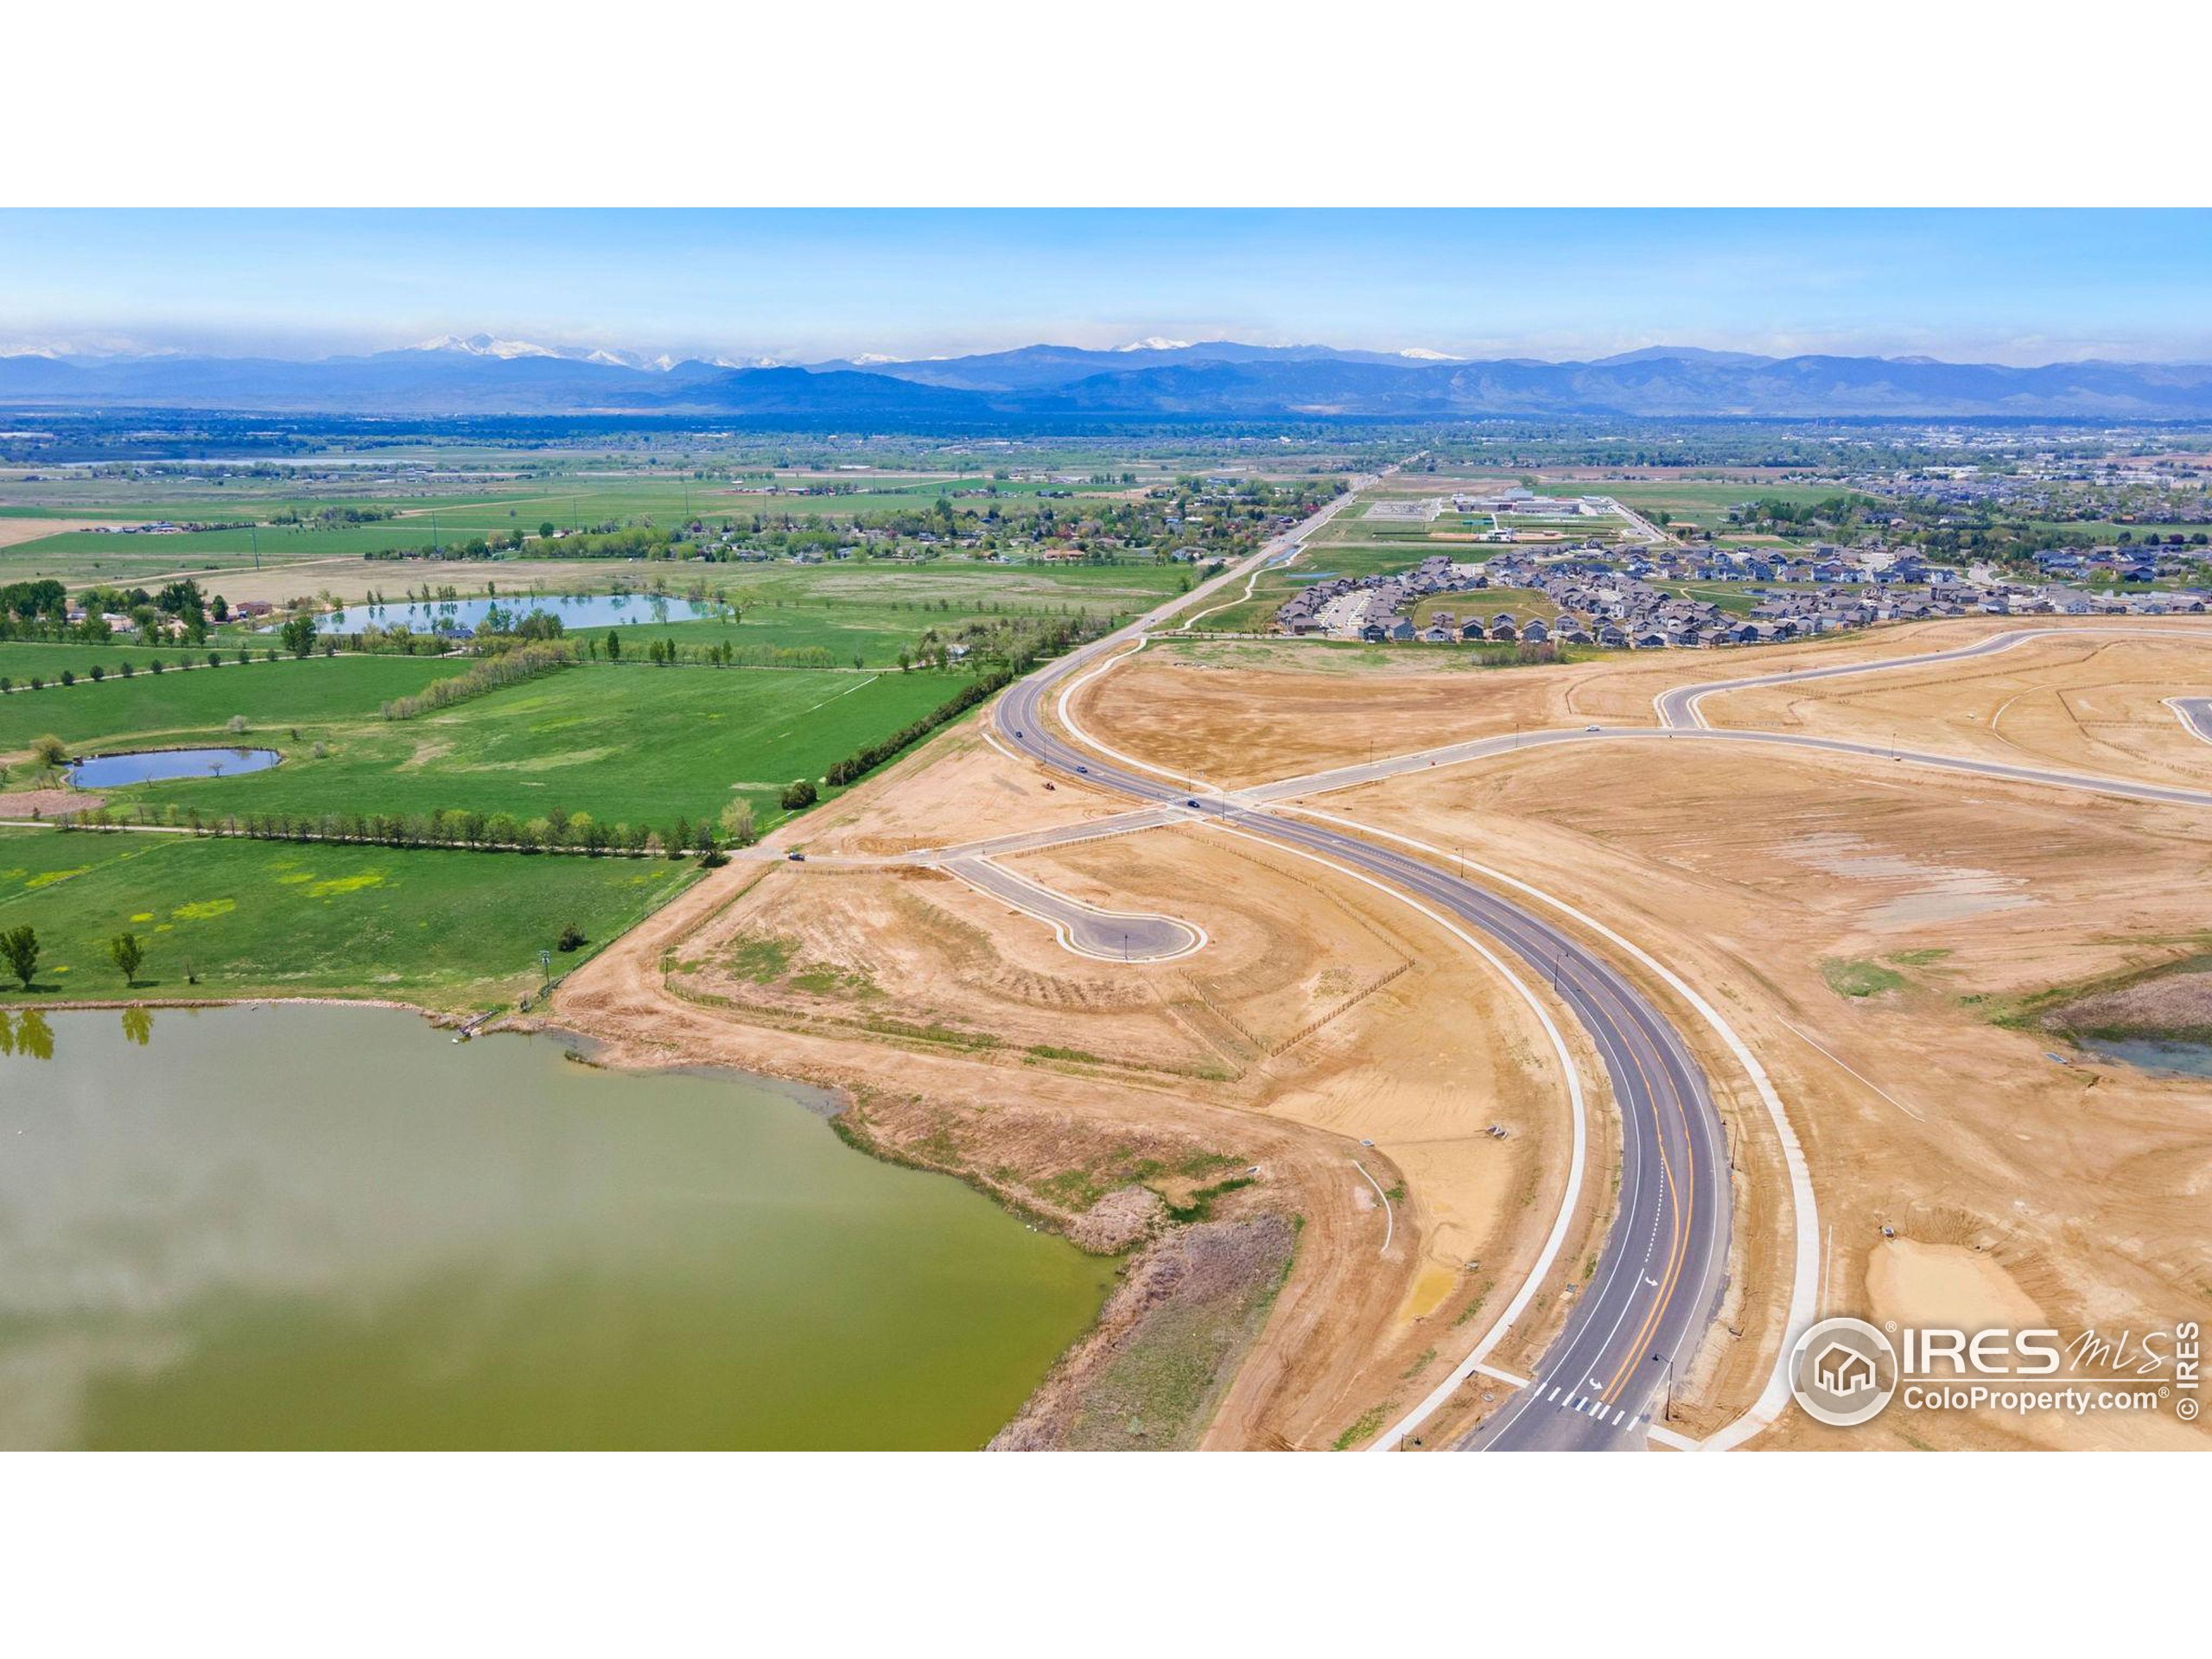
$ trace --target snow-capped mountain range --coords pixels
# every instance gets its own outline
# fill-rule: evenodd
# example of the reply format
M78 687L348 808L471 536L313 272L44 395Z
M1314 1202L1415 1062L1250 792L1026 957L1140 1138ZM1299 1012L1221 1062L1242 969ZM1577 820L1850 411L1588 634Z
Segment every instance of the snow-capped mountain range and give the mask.
M1074 423L1384 420L1421 422L1502 416L1779 419L1996 417L2124 421L2212 419L2212 365L2088 361L2026 367L1939 362L1924 357L1770 356L1659 345L1586 361L1458 358L1424 346L1377 351L1147 337L1103 349L1041 345L993 353L905 360L879 353L814 363L551 345L482 332L441 336L406 348L309 361L124 349L40 340L0 355L0 405L22 409L175 409L389 416L707 415L773 424L953 429Z

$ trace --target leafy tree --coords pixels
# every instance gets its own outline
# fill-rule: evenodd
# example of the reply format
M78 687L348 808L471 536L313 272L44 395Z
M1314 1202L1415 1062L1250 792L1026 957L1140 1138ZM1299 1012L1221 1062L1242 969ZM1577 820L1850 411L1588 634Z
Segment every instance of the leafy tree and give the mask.
M293 617L285 623L280 632L280 637L285 648L297 658L304 658L313 651L317 635L314 618L304 614Z
M619 662L621 655L621 645L619 634L615 630L609 629L605 637L606 655L610 662Z
M817 788L810 779L798 779L790 784L781 792L780 804L785 811L798 811L814 804L818 798Z
M35 930L28 924L0 932L0 958L4 958L10 971L16 975L26 992L30 988L40 954L40 947Z
M111 938L108 944L108 952L111 962L124 976L127 988L135 985L136 976L144 959L143 947L133 933L126 931Z
M582 947L587 941L585 934L578 925L572 922L563 928L556 941L556 949L564 953L572 952Z
M34 739L29 746L33 760L41 769L51 772L57 771L66 764L69 754L67 747L58 737L49 734Z
M731 845L743 848L753 844L758 837L751 804L742 799L734 799L725 806L720 816L721 827Z

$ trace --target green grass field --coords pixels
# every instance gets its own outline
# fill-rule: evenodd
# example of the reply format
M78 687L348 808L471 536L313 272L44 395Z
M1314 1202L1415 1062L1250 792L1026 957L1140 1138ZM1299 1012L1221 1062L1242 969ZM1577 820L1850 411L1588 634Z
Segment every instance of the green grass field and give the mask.
M74 999L340 994L383 995L440 1007L488 1007L511 1001L540 982L537 958L571 922L585 932L588 950L603 945L692 879L694 866L673 861L313 846L133 833L103 835L0 830L0 929L34 926L42 946L40 967L28 995L11 976L0 983L0 1008ZM136 991L128 993L107 957L106 940L132 931L147 950ZM583 958L556 954L556 971Z
M735 796L749 800L762 823L779 816L778 794L793 779L817 779L835 760L939 707L968 683L961 675L726 670L588 664L405 721L385 721L376 715L383 689L317 715L295 709L279 723L251 721L256 737L286 754L283 766L252 776L184 780L101 792L108 799L217 814L357 812L411 813L456 808L531 817L582 812L601 822L666 826L676 816L712 818ZM296 665L307 671L346 665L428 669L427 662L342 658ZM220 721L163 734L167 742L226 741Z
M265 738L289 728L373 715L385 700L416 692L433 680L464 671L470 664L456 659L346 656L237 664L232 656L219 669L207 670L203 651L197 670L110 677L97 684L82 677L71 687L51 682L41 691L17 690L0 698L0 753L23 750L36 735L51 733L75 748L118 748L138 741L181 741L188 738L215 738L233 715L244 715L253 731ZM0 672L25 676L45 670L10 666L44 652L67 666L76 651L102 652L102 647L0 645Z

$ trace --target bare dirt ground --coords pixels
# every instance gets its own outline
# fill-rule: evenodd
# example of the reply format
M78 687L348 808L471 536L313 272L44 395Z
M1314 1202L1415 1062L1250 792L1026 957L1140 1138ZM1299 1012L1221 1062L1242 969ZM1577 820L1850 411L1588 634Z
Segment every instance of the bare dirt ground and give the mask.
M1343 651L1310 645L1251 643L1153 645L1087 684L1071 704L1081 725L1147 762L1231 788L1467 739L1570 722L1572 688L1592 671L1590 664L1505 669L1452 668L1446 651L1428 658L1405 652Z
M1983 659L1719 695L1705 700L1704 714L1715 725L1814 734L1992 760L2201 787L2212 786L2212 747L2187 730L2162 699L2178 695L2212 695L2212 621L2170 639L2085 634L2081 638L2033 640Z
M1134 903L1198 921L1217 943L1176 964L1111 964L1070 956L1040 924L944 875L907 869L738 865L696 887L581 971L559 994L553 1017L606 1040L613 1064L728 1063L821 1082L849 1091L848 1134L887 1155L947 1170L1081 1236L1092 1211L1124 1205L1133 1185L1223 1219L1267 1213L1300 1217L1294 1266L1246 1363L1223 1383L1205 1444L1331 1446L1376 1405L1456 1362L1484 1327L1459 1315L1534 1255L1556 1206L1565 1155L1557 1064L1526 1010L1463 948L1384 896L1211 830L1173 830L1072 845L1016 861L1022 872L1080 897ZM1107 1226L1092 1243L1113 1247L1128 1236Z
M802 845L811 854L846 856L891 855L1038 830L1068 827L1129 810L1130 802L1052 775L991 745L988 725L969 721L953 727L823 808L779 830L769 840L775 849Z
M2212 1280L2212 1249L2200 1213L2212 1172L2202 1085L2050 1056L2055 1038L1992 1022L2012 1001L2053 986L2165 961L2189 950L2205 918L2193 900L2212 841L2202 813L2004 786L1866 774L1853 764L1694 750L1627 778L1591 755L1556 752L1484 769L1415 774L1331 798L1329 809L1446 845L1558 893L1646 945L1720 1006L1774 1076L1811 1161L1825 1233L1823 1312L1866 1312L1903 1283L1880 1255L1885 1225L1909 1244L1966 1250L2062 1328L2167 1325L2200 1314ZM2107 1418L2026 1421L1943 1413L1906 1421L1895 1411L1859 1431L1828 1431L1792 1417L1754 1445L2133 1445L2146 1430ZM1958 1281L1919 1274L1923 1313ZM1970 1324L1986 1300L1961 1297L1952 1313Z
M94 529L111 520L0 517L0 548L13 546L56 535Z
M82 792L64 789L25 789L0 793L0 817L16 818L50 817L61 814L77 812L93 804Z
M1072 704L1078 721L1142 760L1234 787L1465 740L1591 723L1656 724L1654 697L1678 686L1949 649L2023 626L2088 627L2088 623L2057 618L1978 618L1910 625L1756 650L1630 652L1559 664L1491 669L1452 666L1452 653L1282 642L1155 643L1088 683ZM1713 725L1793 730L1981 755L2175 781L2212 779L2212 748L2190 735L2158 698L2212 686L2212 623L2155 620L2126 624L2177 633L2176 641L2139 640L2140 652L2063 641L2032 642L1985 659L1712 696L1703 707ZM2005 696L2042 684L2044 668L2060 678L2047 715L2036 714L2037 696L2003 709ZM1988 746L1987 726L2001 708L2000 741Z

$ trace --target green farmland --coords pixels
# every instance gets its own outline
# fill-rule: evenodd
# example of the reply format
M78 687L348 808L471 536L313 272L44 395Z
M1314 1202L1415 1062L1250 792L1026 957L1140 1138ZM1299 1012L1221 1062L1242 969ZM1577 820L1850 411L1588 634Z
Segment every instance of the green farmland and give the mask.
M208 814L429 813L454 809L533 817L583 813L598 822L664 825L678 816L712 820L733 798L748 800L762 822L778 816L780 789L933 711L968 683L960 675L767 671L587 664L399 722L380 718L380 703L467 665L461 660L340 657L59 689L0 701L9 747L50 729L79 750L253 741L283 752L283 765L251 776L188 779L99 792L98 799ZM225 730L233 713L248 719L244 739Z
M511 1001L538 982L537 957L571 924L585 935L587 951L605 944L690 880L693 867L664 860L600 859L276 843L138 833L95 834L0 829L0 929L33 926L42 950L30 993L11 976L0 982L0 1007L124 996L190 998L333 994L384 995L438 1007L486 1007ZM136 990L128 992L105 952L107 939L132 931L146 950ZM556 968L582 959L556 954Z
M115 674L95 684L83 675L70 687L58 683L58 671L29 665L42 658L66 665L106 648L0 644L0 671L26 680L33 673L51 675L43 690L16 690L0 700L0 754L23 750L36 735L51 733L76 749L117 748L147 741L171 746L191 740L225 741L224 728L233 716L243 716L256 735L266 739L283 728L374 715L384 702L418 691L432 681L464 671L470 664L460 659L350 656L238 663L231 652L219 669L207 669L205 651L193 658L200 666L156 675L143 671L126 680ZM146 658L166 656L172 664L186 661L182 652L151 651Z

